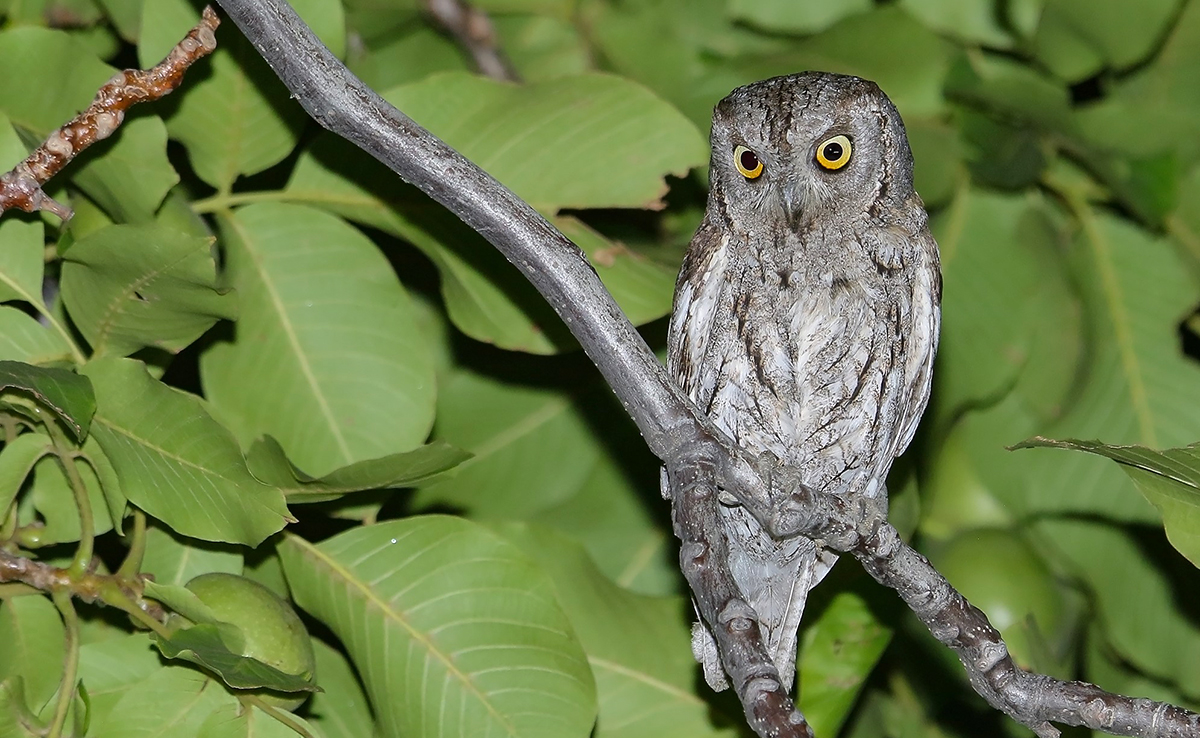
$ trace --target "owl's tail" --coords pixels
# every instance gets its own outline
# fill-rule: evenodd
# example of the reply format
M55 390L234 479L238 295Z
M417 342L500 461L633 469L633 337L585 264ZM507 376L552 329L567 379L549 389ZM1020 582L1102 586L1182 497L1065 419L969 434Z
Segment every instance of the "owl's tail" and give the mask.
M727 510L731 572L743 595L758 615L764 644L780 675L784 688L790 691L795 673L797 633L809 591L823 579L836 561L836 556L827 550L819 550L811 540L799 537L780 542L773 539L758 527L741 507ZM713 636L705 624L699 621L693 628L692 648L697 660L702 664L706 681L717 692L730 686L721 665Z

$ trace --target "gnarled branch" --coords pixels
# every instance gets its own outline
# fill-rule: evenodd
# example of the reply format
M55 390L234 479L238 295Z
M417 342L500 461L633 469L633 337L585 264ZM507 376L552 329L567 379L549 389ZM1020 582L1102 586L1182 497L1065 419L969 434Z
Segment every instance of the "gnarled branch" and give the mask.
M53 213L65 221L73 217L71 209L55 201L44 193L42 186L81 152L96 142L108 138L123 122L126 110L134 104L156 100L168 94L178 87L187 69L216 48L215 30L220 22L213 8L205 6L200 22L177 44L163 61L149 70L126 70L118 73L100 89L87 109L48 136L44 142L12 170L0 176L0 213L13 208L29 212L45 210Z

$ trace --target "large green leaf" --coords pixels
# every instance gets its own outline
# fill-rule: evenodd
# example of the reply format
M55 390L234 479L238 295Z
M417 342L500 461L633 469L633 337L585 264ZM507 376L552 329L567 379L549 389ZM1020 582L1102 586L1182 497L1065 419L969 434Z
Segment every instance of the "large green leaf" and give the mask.
M204 181L225 192L238 176L256 173L281 161L294 148L307 117L235 25L227 23L218 30L218 50L189 74L183 88L171 99L174 109L167 119L167 131L187 148L193 168ZM143 4L138 54L143 67L158 63L199 20L198 8L187 0L157 0ZM292 5L325 42L338 53L344 49L344 21L340 2L333 0L299 0ZM202 78L199 69L207 70Z
M431 360L405 290L384 257L365 235L334 216L303 206L267 203L247 207L222 220L230 281L239 294L240 314L234 341L214 344L201 358L201 372L206 395L244 444L265 433L277 439L297 466L315 477L352 463L412 449L426 438L433 420L434 388Z
M791 0L729 0L729 13L731 17L769 31L802 34L818 32L849 16L870 11L873 7L871 0L835 0L817 3L795 2Z
M862 596L850 590L835 594L827 605L819 611L805 613L810 622L803 627L798 659L799 675L799 706L817 735L837 735L851 711L863 686L891 640L891 630L880 622Z
M1033 195L1006 195L966 189L932 224L941 249L943 269L943 324L936 371L938 399L934 409L939 420L955 416L966 407L990 402L1008 392L1021 372L1036 372L1042 408L1060 406L1074 381L1082 351L1079 308L1067 282L1057 234L1043 199Z
M27 706L35 712L39 711L57 691L65 654L63 623L57 610L46 596L25 596L0 600L0 681L16 676L23 678Z
M312 643L316 661L316 675L321 691L313 695L307 709L310 722L322 731L326 738L362 738L373 734L374 724L369 704L360 682L348 660L341 653L322 641L313 638Z
M1200 573L1162 540L1162 532L1124 529L1099 522L1066 518L1046 518L1031 526L1057 554L1058 563L1086 582L1093 593L1097 615L1108 643L1124 660L1150 675L1176 685L1187 694L1200 698L1200 624L1180 605L1200 583Z
M1087 373L1067 413L1057 422L1025 428L1024 436L1039 434L1049 437L1104 438L1115 444L1137 444L1153 447L1183 446L1200 438L1200 416L1194 411L1196 390L1200 385L1200 366L1181 354L1175 324L1195 304L1196 290L1169 244L1117 218L1085 210L1083 228L1073 247L1072 265L1083 293L1087 329L1092 341ZM1158 513L1141 497L1131 493L1126 477L1100 459L1083 454L1065 456L1042 450L1019 452L1023 458L1010 460L1032 481L1007 500L1019 511L1073 511L1157 523ZM1008 437L1005 446L1023 440Z
M1107 66L1122 68L1134 65L1147 57L1169 26L1180 4L1172 0L1145 0L1134 5L1120 0L1046 0L1034 42L1036 57L1058 75L1072 82L1089 77Z
M1056 441L1048 439L1036 438L1018 445L1019 449L1041 446L1070 449L1104 456L1118 462L1144 495L1161 513L1167 536L1171 543L1193 563L1200 567L1200 444L1160 451L1136 445L1119 446L1093 441L1066 440Z
M37 320L18 308L7 306L0 306L0 360L17 361L29 364L40 365L62 363L72 359L72 349L63 337L65 333L60 333L40 324Z
M256 441L247 454L247 462L251 471L259 480L282 490L290 503L319 502L336 499L352 492L388 488L408 487L454 468L470 457L469 453L441 441L425 445L411 451L359 462L337 469L321 478L310 477L294 467L274 438L267 436Z
M91 344L95 357L127 355L150 345L173 353L184 349L220 319L234 316L234 298L218 287L211 237L197 237L157 225L135 226L115 225L96 231L74 243L64 257L62 272L62 296L75 324Z
M249 472L234 438L203 409L198 400L151 379L140 362L124 359L108 359L91 362L82 370L96 388L97 408L92 431L117 471L128 500L182 534L206 540L255 545L282 528L290 518L281 492L257 482Z
M331 628L345 644L370 696L385 735L419 738L452 734L560 738L589 735L595 716L595 689L585 656L554 595L553 586L530 559L513 546L473 523L450 517L432 516L410 518L354 529L316 545L292 536L279 549L296 602Z
M895 4L878 6L871 12L849 17L820 34L810 37L780 53L738 63L737 67L745 76L742 84L766 77L806 70L816 70L857 75L874 81L886 92L904 116L935 116L944 109L942 86L951 61L951 46Z
M145 633L134 633L96 643L85 644L80 649L79 674L91 702L90 715L92 722L96 724L102 723L127 690L146 680L152 678L164 668L160 656Z
M160 738L168 735L174 738L197 738L202 725L216 711L228 706L237 706L237 699L225 691L220 684L194 668L173 667L163 669L126 689L105 717L93 725L91 735L97 738Z
M665 530L667 510L658 493L658 465L603 390L583 396L553 388L510 383L467 372L459 372L446 379L439 397L437 437L473 452L473 457L448 476L420 490L413 499L418 508L431 505L463 511L473 518L488 520L538 519L583 541L606 574L622 584L655 593L676 592L680 582ZM595 436L596 423L609 427L607 442Z
M664 175L681 176L708 160L708 148L698 130L679 113L642 86L615 76L590 74L515 86L464 73L446 73L384 93L389 101L543 212L568 208L656 207L666 190Z
M146 531L145 552L141 572L153 575L154 581L160 585L185 585L194 577L204 573L219 572L241 575L243 568L243 556L241 550L231 546L210 543L183 537L163 529L156 525L149 525Z
M1195 135L1194 121L1200 112L1200 95L1194 82L1200 71L1200 5L1185 3L1165 43L1158 52L1155 61L1113 82L1112 88L1103 99L1077 112L1080 127L1088 140L1106 149L1116 150L1132 157L1146 157L1173 152L1185 163L1194 162L1200 154L1200 140ZM1118 0L1103 5L1120 5L1123 11L1141 17L1140 8L1125 5ZM1177 5L1159 0L1149 6ZM1083 9L1087 2L1076 2Z
M595 567L581 547L563 536L541 528L519 524L495 525L495 529L535 559L553 580L556 595L584 647L595 678L599 707L595 738L694 738L737 735L729 726L740 723L741 715L723 715L697 693L698 669L690 648L690 607L682 597L652 597L635 594L614 585Z

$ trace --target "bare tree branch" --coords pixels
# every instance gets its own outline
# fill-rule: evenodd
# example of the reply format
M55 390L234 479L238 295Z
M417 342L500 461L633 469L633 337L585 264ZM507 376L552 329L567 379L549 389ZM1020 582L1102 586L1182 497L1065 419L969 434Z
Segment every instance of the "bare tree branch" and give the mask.
M41 188L48 180L64 168L73 158L97 141L108 138L123 122L126 110L134 104L156 100L168 94L178 87L187 68L216 49L215 31L220 21L214 10L206 5L200 22L177 44L163 61L149 70L126 70L118 73L99 90L88 108L49 136L44 143L13 169L0 177L0 213L13 208L29 212L45 210L53 213L65 221L72 217L72 210L48 197Z
M436 22L456 38L457 43L471 55L480 73L495 79L514 82L519 81L519 76L501 49L494 26L486 13L463 0L423 0L424 8Z
M812 492L773 458L749 459L682 394L617 306L580 250L512 192L383 100L340 64L281 0L219 0L222 5L317 123L354 143L453 212L505 254L535 286L567 324L637 424L652 452L664 462L672 491L675 532L682 542L681 563L702 618L711 626L725 667L745 708L749 724L761 737L796 738L812 736L808 725L780 687L779 678L762 645L754 612L741 597L727 567L725 544L717 523L717 488L733 494L776 538L802 534L832 549L853 554L878 581L897 591L937 639L957 652L976 690L991 704L1046 738L1059 735L1049 722L1088 726L1117 735L1180 738L1200 736L1200 716L1170 705L1112 695L1090 684L1062 681L1016 669L998 632L920 554L905 544L886 519L885 502L853 501Z

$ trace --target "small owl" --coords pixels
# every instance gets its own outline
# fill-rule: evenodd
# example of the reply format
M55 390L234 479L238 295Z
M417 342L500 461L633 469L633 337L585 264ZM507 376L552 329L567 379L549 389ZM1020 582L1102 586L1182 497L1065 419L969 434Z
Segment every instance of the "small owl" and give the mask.
M774 78L736 89L715 107L711 137L711 189L704 219L691 242L676 287L669 337L668 370L696 403L742 447L755 454L771 452L810 488L846 497L863 496L886 506L886 478L893 461L910 444L928 399L939 328L941 281L938 250L913 183L913 162L902 121L893 104L875 84L855 77L812 72ZM828 573L836 557L803 536L776 541L733 499L723 494L720 512L730 554L729 566L743 596L760 617L763 640L788 690L795 672L797 631L808 592ZM710 686L720 691L728 686L712 637L704 623L695 625L692 645Z

